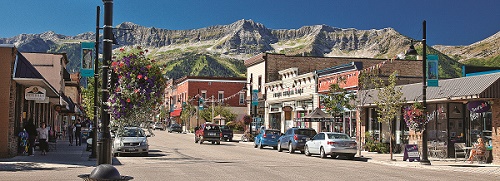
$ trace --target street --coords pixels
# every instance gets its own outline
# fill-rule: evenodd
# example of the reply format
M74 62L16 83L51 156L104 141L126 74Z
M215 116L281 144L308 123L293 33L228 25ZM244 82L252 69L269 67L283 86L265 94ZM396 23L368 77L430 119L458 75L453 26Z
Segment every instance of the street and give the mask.
M290 154L286 151L281 153L269 147L261 150L254 148L252 143L223 142L219 145L212 145L211 143L195 144L193 134L170 133L157 130L154 137L149 137L150 151L149 156L145 157L133 155L122 156L113 159L114 165L122 175L132 176L136 180L443 180L478 180L478 175L483 180L498 180L500 176L483 174L430 169L391 166L367 162L360 158L354 160L333 159L329 158L321 159L317 156L307 157L300 153ZM0 171L0 180L81 180L77 175L90 173L94 167L64 167L62 168L14 171Z

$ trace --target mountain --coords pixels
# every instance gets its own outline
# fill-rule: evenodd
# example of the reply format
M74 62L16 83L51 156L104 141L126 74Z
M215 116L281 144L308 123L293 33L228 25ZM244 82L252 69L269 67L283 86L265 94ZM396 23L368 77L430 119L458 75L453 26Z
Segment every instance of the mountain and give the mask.
M485 39L466 46L454 46L436 45L432 47L436 49L461 62L468 64L484 66L493 66L500 67L500 31L495 34Z
M148 56L165 65L167 77L176 78L187 75L200 76L234 76L239 77L244 76L246 70L242 61L262 52L280 53L290 55L309 56L383 58L393 58L408 49L411 39L391 28L364 30L337 28L325 25L304 26L298 29L268 29L263 24L248 20L240 20L228 25L217 25L204 28L188 30L172 30L141 26L130 22L125 22L116 26L122 30L114 31L117 44L113 48L136 46L141 46L149 50ZM0 38L0 44L15 44L20 51L33 52L66 52L70 61L67 68L70 72L78 71L80 52L79 43L83 41L95 41L95 35L92 31L74 36L65 36L50 31L39 34L23 34L10 38ZM440 78L460 77L460 68L462 64L435 49L428 47L430 53L440 54ZM416 44L417 50L422 46Z

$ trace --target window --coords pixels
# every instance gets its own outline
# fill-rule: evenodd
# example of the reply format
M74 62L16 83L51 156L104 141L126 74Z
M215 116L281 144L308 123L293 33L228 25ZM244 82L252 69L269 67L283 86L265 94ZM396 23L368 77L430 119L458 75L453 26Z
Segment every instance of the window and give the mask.
M239 96L239 105L244 105L245 103L245 94L244 93L240 93Z
M207 91L206 90L202 90L201 92L201 96L203 99L207 99L206 98Z
M262 77L260 74L258 77L258 92L261 92L262 78Z
M223 103L224 101L224 91L219 91L218 94L218 102Z

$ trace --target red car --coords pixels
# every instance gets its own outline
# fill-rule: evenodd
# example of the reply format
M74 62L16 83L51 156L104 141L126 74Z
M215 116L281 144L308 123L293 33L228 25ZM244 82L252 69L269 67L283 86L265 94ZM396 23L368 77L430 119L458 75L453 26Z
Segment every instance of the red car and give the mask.
M221 133L219 125L210 123L205 123L195 128L195 143L199 143L198 142L201 144L205 141L209 141L213 143L211 144L220 144L220 141Z

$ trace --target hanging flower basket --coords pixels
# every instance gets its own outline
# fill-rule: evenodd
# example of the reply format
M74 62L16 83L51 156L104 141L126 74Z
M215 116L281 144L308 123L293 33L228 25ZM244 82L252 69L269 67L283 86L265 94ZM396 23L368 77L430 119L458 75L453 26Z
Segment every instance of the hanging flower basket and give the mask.
M406 123L410 130L419 131L423 131L425 127L429 120L425 118L423 110L423 106L419 103L416 103L410 106L406 106L403 111L404 119Z
M148 51L137 47L126 51L123 47L116 55L111 63L111 68L117 76L118 80L114 87L114 91L110 92L110 96L108 101L114 120L120 122L127 124L131 124L130 121L136 121L142 117L148 116L162 103L165 79L162 73L161 67L152 60L146 57L145 55Z

